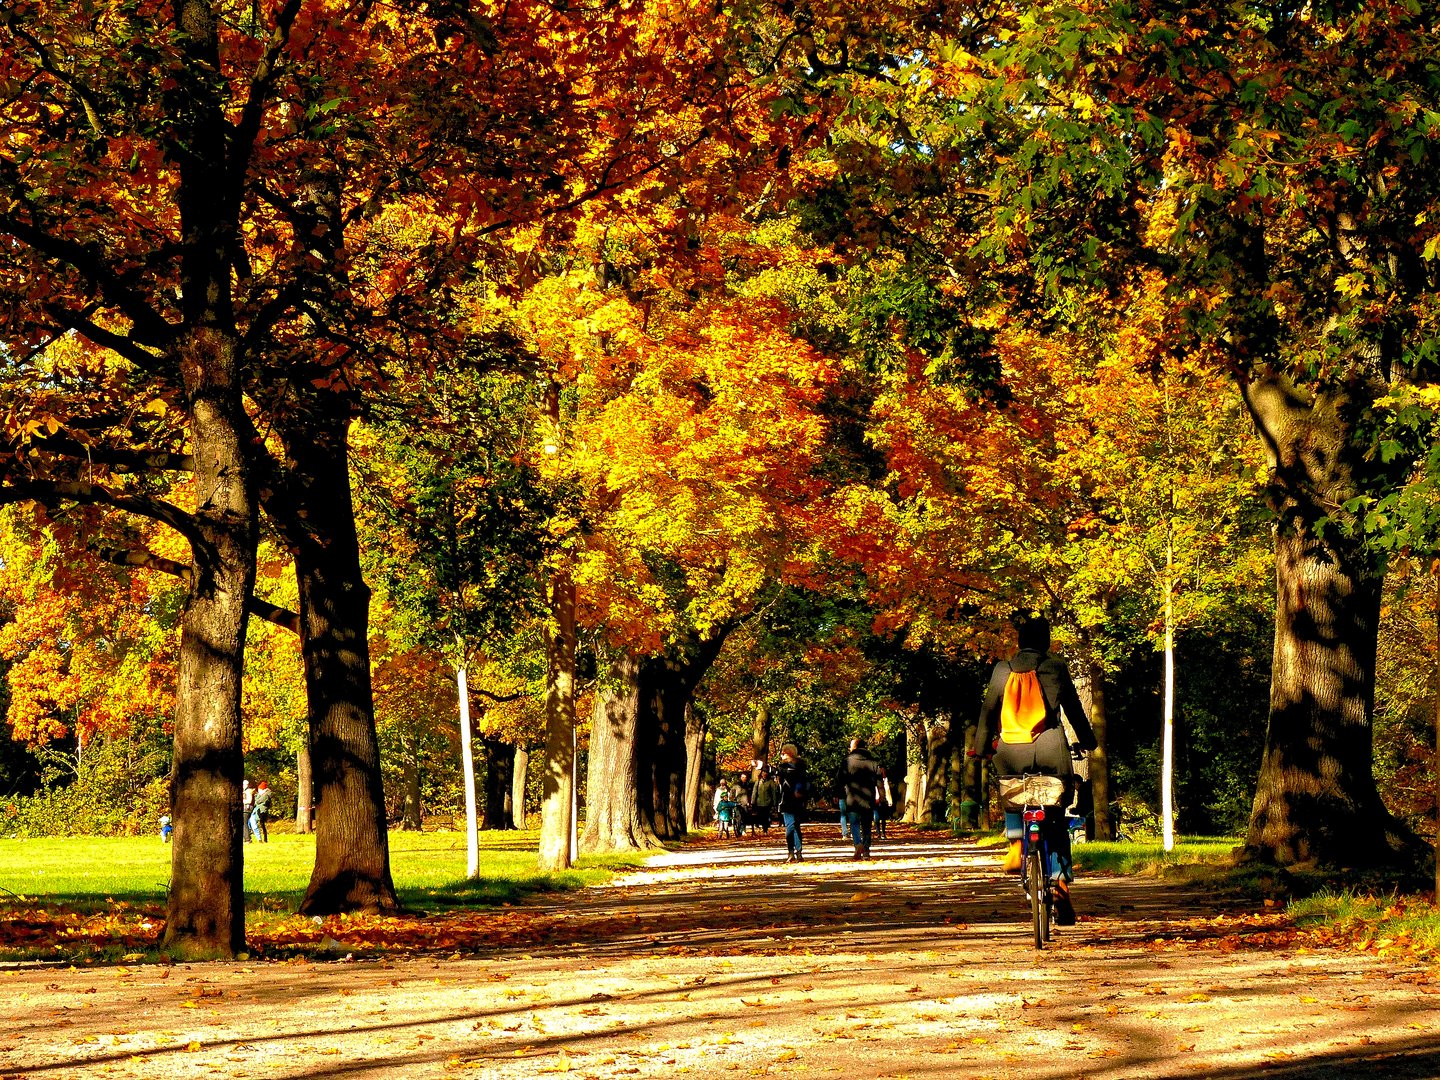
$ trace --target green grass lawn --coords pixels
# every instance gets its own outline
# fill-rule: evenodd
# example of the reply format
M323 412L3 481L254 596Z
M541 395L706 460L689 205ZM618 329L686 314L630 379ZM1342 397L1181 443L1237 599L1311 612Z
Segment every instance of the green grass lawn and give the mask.
M1166 853L1162 843L1142 841L1108 842L1091 842L1073 845L1073 858L1078 871L1129 874L1164 872L1167 867L1184 866L1221 866L1228 863L1240 841L1234 837L1216 837L1178 836L1172 851Z
M536 891L571 889L604 879L613 869L639 865L644 856L584 856L576 868L556 874L536 869L537 831L482 832L478 880L466 880L464 834L456 832L394 832L390 834L392 872L402 904L413 910L429 911L504 903ZM144 904L164 902L170 874L171 847L156 837L73 837L69 838L0 839L0 905L23 902L58 903L81 910L95 910L119 903ZM253 911L295 911L308 884L314 860L314 836L274 833L269 843L245 845L245 887L247 908Z

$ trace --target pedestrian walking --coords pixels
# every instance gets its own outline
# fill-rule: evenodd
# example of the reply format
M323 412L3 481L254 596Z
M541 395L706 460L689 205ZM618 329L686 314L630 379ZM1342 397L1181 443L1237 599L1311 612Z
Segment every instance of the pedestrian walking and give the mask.
M778 769L779 807L785 831L787 851L787 862L798 862L803 860L802 818L809 787L808 770L806 764L799 756L797 746L787 743L781 748L781 762Z
M865 739L857 737L850 741L850 751L845 760L843 772L845 810L849 825L851 840L854 846L854 859L858 860L870 857L871 828L877 787L879 783L879 766L867 755Z
M254 794L252 807L248 822L251 837L255 840L261 842L268 842L268 822L271 793L268 783L262 780L258 784Z

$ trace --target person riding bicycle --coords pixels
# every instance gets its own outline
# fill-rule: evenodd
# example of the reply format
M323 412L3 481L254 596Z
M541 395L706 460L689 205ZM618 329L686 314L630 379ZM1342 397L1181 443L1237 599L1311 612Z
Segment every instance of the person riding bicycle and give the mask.
M1073 787L1073 758L1096 747L1096 740L1065 663L1050 654L1050 624L1044 617L1031 617L1017 625L1018 651L1012 658L995 663L980 714L971 755L994 756L994 769L999 776L1020 776L1028 773L1058 776L1066 780L1067 796ZM1052 843L1059 862L1056 886L1056 922L1061 925L1074 924L1074 913L1067 887L1072 878L1069 836L1061 818ZM1068 746L1061 710L1074 732L1077 743Z

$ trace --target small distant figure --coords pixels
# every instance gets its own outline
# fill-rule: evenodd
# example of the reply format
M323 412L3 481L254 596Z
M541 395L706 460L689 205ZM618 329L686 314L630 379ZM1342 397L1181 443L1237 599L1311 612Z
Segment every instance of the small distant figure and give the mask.
M172 819L169 814L165 814L160 817L160 834L163 842L167 843L170 842L173 831Z
M752 812L752 788L751 776L748 772L740 774L733 795L736 807L732 820L734 835L738 838L743 836L746 826L750 823Z
M762 766L755 784L752 801L755 823L767 834L781 796L781 788L766 766Z
M255 791L249 779L245 777L242 781L241 799L242 805L241 826L244 842L251 842L251 836L248 824L254 808Z
M254 793L253 804L249 819L249 825L250 833L254 840L261 842L268 842L268 822L271 794L267 781L261 780Z
M729 838L735 834L735 825L739 810L738 805L728 784L722 783L717 792L717 800L715 805L717 826L717 833L720 838Z
M880 767L873 814L875 839L882 840L887 839L887 824L892 814L888 780L884 769Z

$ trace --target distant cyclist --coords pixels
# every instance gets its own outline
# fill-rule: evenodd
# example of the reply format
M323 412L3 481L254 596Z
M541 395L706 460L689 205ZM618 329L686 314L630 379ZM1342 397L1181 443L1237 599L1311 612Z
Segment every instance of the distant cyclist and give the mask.
M972 754L988 757L993 752L996 775L1018 776L1030 773L1063 777L1073 793L1073 757L1097 747L1096 740L1064 661L1050 655L1050 625L1044 617L1031 617L1017 627L1019 651L1013 657L994 666L978 722ZM1071 875L1069 835L1062 817L1052 832L1052 845L1059 857L1059 879L1056 884L1056 922L1062 926L1074 923L1074 912L1067 888ZM1060 715L1062 708L1078 742L1069 747Z

